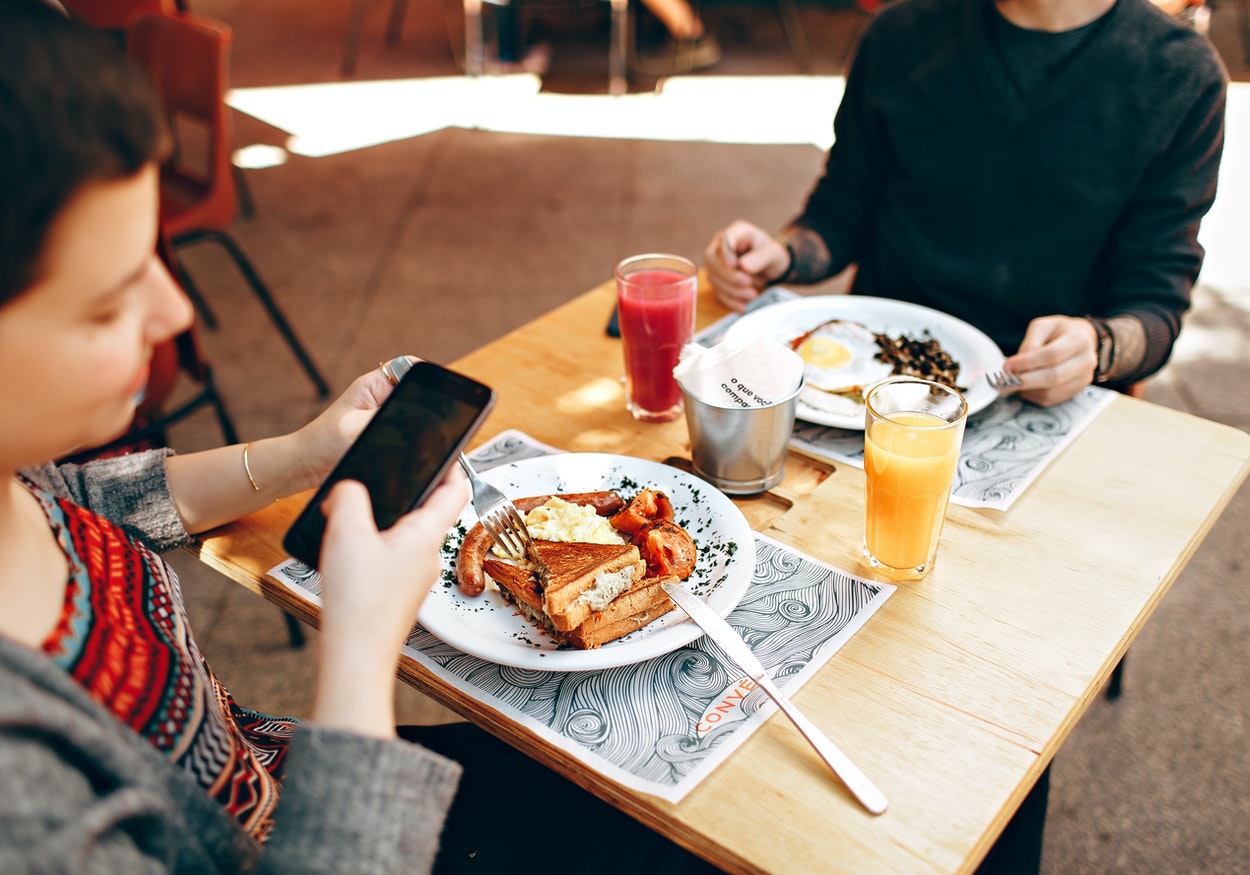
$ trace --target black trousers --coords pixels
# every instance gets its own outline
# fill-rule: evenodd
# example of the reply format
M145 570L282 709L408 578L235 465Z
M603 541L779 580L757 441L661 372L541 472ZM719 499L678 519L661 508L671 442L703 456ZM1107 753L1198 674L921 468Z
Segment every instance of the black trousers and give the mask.
M1044 830L1049 790L1050 766L1048 765L977 870L977 875L1036 875L1040 870Z
M457 723L440 726L400 726L399 736L459 762L465 769L442 835L434 869L435 875L459 875L463 873L510 873L552 869L611 875L701 875L719 870L575 784L472 724ZM559 848L555 858L543 849Z
M437 726L399 726L399 736L459 762L465 770L448 816L434 868L435 875L461 875L465 873L510 873L553 868L608 875L699 875L718 872L716 868L471 723L460 723ZM1049 767L1042 775L978 870L978 875L1035 875L1040 869L1042 838L1049 785ZM550 847L560 847L559 865L542 850Z

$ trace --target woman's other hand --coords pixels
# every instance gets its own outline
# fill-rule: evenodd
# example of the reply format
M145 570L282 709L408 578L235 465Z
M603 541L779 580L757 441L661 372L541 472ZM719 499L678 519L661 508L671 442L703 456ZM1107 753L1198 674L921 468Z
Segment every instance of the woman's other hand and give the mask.
M306 465L305 482L310 487L321 483L355 440L394 388L380 366L360 376L324 412L293 434L299 447L296 457ZM408 356L410 363L418 360L414 357Z

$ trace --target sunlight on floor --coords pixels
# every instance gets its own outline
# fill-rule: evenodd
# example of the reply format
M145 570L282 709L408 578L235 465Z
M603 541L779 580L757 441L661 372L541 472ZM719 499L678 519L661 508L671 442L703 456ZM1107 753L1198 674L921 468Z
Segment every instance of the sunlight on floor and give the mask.
M345 82L231 90L227 99L231 106L291 134L285 148L291 154L316 158L409 138L454 126L500 132L552 136L755 144L810 144L824 151L832 144L832 118L844 90L843 78L813 76L673 77L657 92L616 96L543 93L538 76L519 74L476 78L462 76L364 82ZM1221 289L1250 289L1250 118L1250 82L1229 85L1226 140L1217 199L1199 235L1208 252L1201 280ZM281 164L280 155L243 148L238 163L254 167ZM741 112L726 111L728 107L743 107Z
M1239 326L1209 327L1193 324L1192 321L1186 323L1176 342L1172 356L1172 362L1183 363L1206 361L1236 363L1245 361L1245 330Z
M226 99L232 107L289 133L288 152L314 158L407 138L454 126L504 132L561 136L757 144L811 144L826 150L832 141L832 116L844 90L842 77L676 77L668 80L661 92L617 96L555 94L541 91L541 80L534 75L522 74L482 78L454 77L316 84L232 90ZM750 107L767 107L766 122ZM743 112L725 112L726 107L745 107Z

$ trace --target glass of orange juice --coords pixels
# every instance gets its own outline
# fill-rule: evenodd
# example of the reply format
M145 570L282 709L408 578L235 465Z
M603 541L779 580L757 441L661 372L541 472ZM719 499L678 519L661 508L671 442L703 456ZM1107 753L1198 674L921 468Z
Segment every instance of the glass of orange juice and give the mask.
M918 580L933 567L957 464L969 407L959 391L925 379L902 377L885 380L870 389L866 396L865 454L866 504L864 555L871 569L891 580Z

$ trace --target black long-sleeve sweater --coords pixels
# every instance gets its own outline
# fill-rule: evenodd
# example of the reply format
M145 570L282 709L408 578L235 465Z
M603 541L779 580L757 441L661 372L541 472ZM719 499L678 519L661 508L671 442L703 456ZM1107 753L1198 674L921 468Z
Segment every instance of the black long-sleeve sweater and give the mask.
M830 275L858 262L854 292L922 303L964 319L985 331L1009 354L1017 348L1031 319L1044 315L1133 315L1146 327L1148 351L1133 380L1156 371L1168 358L1203 258L1197 228L1213 200L1222 145L1226 73L1207 40L1173 21L1144 0L1120 0L1058 71L1021 99L990 39L986 0L904 0L883 10L862 38L835 121L835 139L825 169L795 224L816 230L832 254Z

